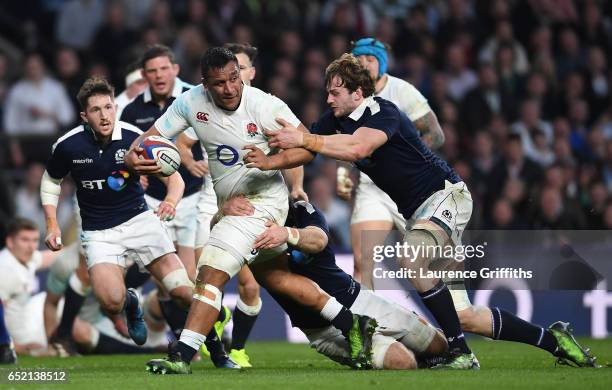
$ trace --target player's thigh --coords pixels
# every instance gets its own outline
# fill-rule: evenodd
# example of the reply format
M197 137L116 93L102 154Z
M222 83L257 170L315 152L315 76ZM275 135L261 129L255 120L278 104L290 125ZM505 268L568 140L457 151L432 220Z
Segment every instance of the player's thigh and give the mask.
M114 307L117 311L121 310L116 306L120 306L123 302L125 295L124 272L124 268L116 264L104 263L100 263L89 268L89 276L93 289L94 293L104 308Z
M149 209L122 225L122 243L127 248L127 252L133 257L141 270L148 267L151 263L167 254L175 252L175 248L167 229L163 222Z
M355 268L362 269L362 264L360 263L366 259L371 259L371 256L374 246L383 244L388 233L393 227L393 223L385 220L370 220L351 224L350 228L352 244L352 248L355 260Z
M464 182L452 184L446 181L445 188L431 195L415 212L407 223L407 235L410 230L419 229L435 232L442 230L455 246L460 244L462 234L469 222L472 213L473 203L470 192ZM437 242L440 246L444 242Z

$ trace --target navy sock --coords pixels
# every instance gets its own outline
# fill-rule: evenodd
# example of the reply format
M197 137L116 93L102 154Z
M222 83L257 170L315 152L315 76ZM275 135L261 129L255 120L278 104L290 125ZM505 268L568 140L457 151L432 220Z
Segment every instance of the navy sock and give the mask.
M219 314L217 320L218 322L222 322L225 321L226 317L226 312L223 306L222 306L219 312Z
M352 312L345 307L343 307L339 314L331 321L332 325L341 331L345 337L347 336L350 331L352 327L353 321L353 316Z
M218 358L224 357L227 355L223 344L219 338L213 326L206 339L205 344L210 354L211 359L214 363Z
M128 290L126 293L125 299L124 310L127 316L129 317L135 313L139 303L137 295L132 292Z
M187 319L188 311L185 310L172 300L168 298L169 299L164 299L158 297L159 302L163 316L170 327L176 338L178 339Z
M190 364L197 351L193 348L186 344L180 341L177 344L176 348L178 352L180 352L182 360L187 363Z
M69 284L64 295L64 305L61 319L57 329L57 336L61 338L71 338L73 325L76 318L85 300L85 297L77 293Z
M254 325L257 320L258 315L251 316L240 310L237 305L234 311L234 327L232 330L232 349L243 349Z
M460 324L453 302L451 294L444 282L441 279L436 286L425 292L419 293L423 302L435 318L446 337L449 344L449 350L458 349L463 353L472 353L467 345Z
M0 301L0 345L3 345L10 344L10 336L7 329L4 317L4 310L2 301Z
M126 288L138 288L143 286L150 278L150 274L146 273L141 273L137 264L133 264L133 265L129 267L124 278L125 282Z
M518 342L532 345L541 348L553 354L556 350L558 345L556 339L551 332L541 327L525 321L505 310L495 307L491 308L492 316L492 331L494 339Z

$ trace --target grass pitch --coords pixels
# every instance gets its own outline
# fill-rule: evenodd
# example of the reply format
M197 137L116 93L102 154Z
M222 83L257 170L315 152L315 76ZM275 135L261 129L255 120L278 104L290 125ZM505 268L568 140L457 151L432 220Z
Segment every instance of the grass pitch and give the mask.
M580 388L584 390L603 389L612 390L612 368L592 369L579 369L562 366L555 367L554 359L546 352L516 343L487 341L483 339L470 339L470 345L479 358L482 367L481 371L446 371L442 372L425 370L411 371L353 371L324 358L306 346L279 342L251 342L248 349L254 368L236 371L214 369L208 360L192 364L194 374L189 376L153 375L145 372L145 362L149 359L160 355L139 355L88 356L68 359L21 357L18 368L54 368L67 370L69 375L68 384L0 384L0 388L93 389L170 389L174 390L195 389L227 389L248 390L305 389L309 390L348 389L356 390L365 389L477 389L481 390L498 389L554 389L559 390ZM612 339L602 340L580 339L581 343L592 348L600 363L612 362Z

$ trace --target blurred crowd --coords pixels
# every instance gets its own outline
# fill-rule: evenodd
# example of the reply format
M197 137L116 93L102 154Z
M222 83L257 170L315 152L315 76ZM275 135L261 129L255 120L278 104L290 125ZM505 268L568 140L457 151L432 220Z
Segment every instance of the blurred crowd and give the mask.
M94 74L106 75L121 92L127 70L148 44L163 43L174 49L184 82L199 83L199 57L208 47L229 42L249 43L259 49L253 85L284 99L307 127L325 110L324 69L329 62L350 49L350 41L372 35L391 46L389 73L407 80L423 93L442 124L447 140L439 151L467 182L475 201L471 229L612 229L612 68L612 2L591 0L446 0L331 0L327 1L239 0L210 1L204 0L26 0L1 3L0 11L0 222L21 214L45 226L37 190L53 141L80 121L75 96L85 78ZM319 158L306 169L306 188L313 202L326 213L337 247L351 248L348 231L351 206L335 196L335 162ZM70 224L72 186L64 188L61 224Z

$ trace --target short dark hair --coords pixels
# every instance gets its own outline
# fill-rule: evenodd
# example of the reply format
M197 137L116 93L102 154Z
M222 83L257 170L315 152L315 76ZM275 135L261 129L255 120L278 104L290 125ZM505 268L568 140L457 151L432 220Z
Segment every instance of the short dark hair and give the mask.
M222 68L231 61L235 62L238 66L238 61L235 55L228 48L220 47L212 47L207 50L203 55L201 59L201 75L203 79L206 79L207 74L210 69L220 69Z
M375 83L369 72L359 61L353 54L345 53L339 58L335 60L326 68L325 75L325 85L329 87L333 78L337 75L342 81L341 87L342 86L346 87L350 92L355 92L358 88L362 89L364 97L368 97L374 94L375 90Z
M9 223L7 229L7 237L13 237L20 233L20 232L24 230L33 231L39 231L39 229L35 222L29 219L23 218L16 218Z
M168 46L160 44L155 44L147 47L142 56L140 62L141 68L145 68L145 64L150 60L159 57L168 57L168 58L172 64L175 64L175 57L173 52Z
M110 95L114 100L114 88L105 78L98 76L94 76L87 79L81 87L77 95L77 99L82 110L84 110L87 108L88 100L91 96L98 95Z
M248 44L234 43L227 43L222 46L228 49L234 54L238 54L242 53L246 55L253 64L258 54L258 49L255 47Z

